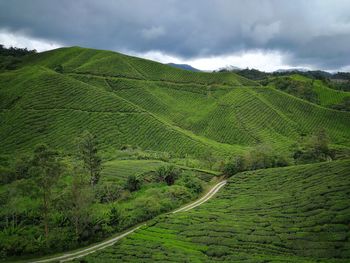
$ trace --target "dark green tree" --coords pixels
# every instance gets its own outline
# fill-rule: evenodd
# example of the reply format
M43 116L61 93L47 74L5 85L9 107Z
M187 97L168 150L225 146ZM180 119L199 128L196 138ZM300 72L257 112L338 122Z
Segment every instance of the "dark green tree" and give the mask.
M139 190L141 186L141 181L134 175L130 175L129 177L128 175L127 181L125 185L125 189L129 190L131 192Z
M51 207L52 197L52 189L57 182L62 172L63 168L62 164L60 160L57 152L50 149L45 145L41 144L36 147L34 151L30 173L33 177L39 190L39 194L42 200L42 214L44 226L46 241L49 233L49 215Z
M89 186L89 178L87 178L86 174L82 171L77 168L75 168L72 182L71 189L69 196L69 213L70 219L74 226L75 235L78 240L82 232L86 227L90 221L89 210L90 205L94 202L94 195L92 190Z
M123 219L122 216L122 214L119 208L115 206L114 206L110 209L109 214L109 221L108 223L110 226L119 227Z
M21 156L16 159L14 170L15 172L15 180L27 178L29 177L30 159L28 156Z
M91 134L91 133L87 131L82 134L83 135L79 139L78 147L79 151L79 156L83 163L84 168L87 170L90 176L90 183L93 188L99 181L101 169L102 169L101 164L101 159L98 154L98 142L96 136Z
M176 179L178 178L180 174L180 170L178 169L173 165L168 165L170 166L163 166L159 167L156 173L159 181L164 182L169 186L174 184Z
M223 172L225 176L232 176L237 173L246 170L246 161L244 157L242 156L237 156L224 165Z

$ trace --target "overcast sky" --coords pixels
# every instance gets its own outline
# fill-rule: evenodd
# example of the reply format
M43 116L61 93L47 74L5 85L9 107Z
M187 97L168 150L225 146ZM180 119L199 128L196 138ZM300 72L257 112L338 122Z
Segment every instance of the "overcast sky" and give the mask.
M162 62L188 63L195 67L206 70L216 69L228 65L253 68L270 71L282 68L295 67L330 70L350 70L350 0L73 0L0 0L0 43L10 46L26 47L42 51L59 47L76 45L87 47L112 50L148 58Z

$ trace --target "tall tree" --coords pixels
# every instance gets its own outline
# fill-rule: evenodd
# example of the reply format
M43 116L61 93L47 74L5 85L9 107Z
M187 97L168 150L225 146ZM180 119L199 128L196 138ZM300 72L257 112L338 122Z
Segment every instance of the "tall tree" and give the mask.
M92 190L89 186L89 179L84 172L77 168L75 168L74 171L73 179L71 187L69 202L70 206L69 213L71 220L74 225L75 235L78 241L81 233L89 221L89 213L88 209L93 201L94 197Z
M101 159L98 154L98 144L96 136L91 134L91 133L87 131L85 132L84 132L79 140L79 156L80 158L83 162L84 167L88 172L90 176L90 183L93 188L98 182L100 178L101 166Z
M46 145L42 144L35 148L33 157L32 162L32 166L30 172L33 176L39 189L39 193L42 199L43 219L46 241L49 233L49 217L50 209L52 198L52 189L55 184L58 180L62 172L62 164L59 159L58 153L56 151L50 150Z

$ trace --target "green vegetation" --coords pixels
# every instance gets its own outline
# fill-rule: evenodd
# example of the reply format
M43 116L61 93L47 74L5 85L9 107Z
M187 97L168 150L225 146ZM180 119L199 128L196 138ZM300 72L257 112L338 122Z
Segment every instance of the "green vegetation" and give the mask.
M239 155L235 156L224 165L223 170L223 174L229 178L237 173L249 170L254 170L267 168L289 166L293 161L286 159L288 158L281 153L274 152L268 145L259 145L254 148L249 152L244 155ZM325 150L326 147L328 152L328 143L322 150L318 150L323 153ZM317 160L313 159L311 160L315 162ZM304 153L302 152L299 154L301 155ZM308 150L311 147L307 147Z
M297 74L285 76L263 79L262 84L271 86L288 93L292 95L311 102L318 104L322 106L339 110L348 111L346 103L350 98L350 93L345 91L337 90L333 89L329 81L313 79Z
M83 258L84 262L134 262L138 261L147 262L159 261L164 262L348 262L350 257L349 236L350 232L348 224L350 217L349 193L350 181L348 174L350 167L350 161L339 161L328 163L269 169L240 173L231 178L225 188L218 193L217 197L197 208L188 212L158 217L151 223L112 246Z
M270 170L260 179L254 175L264 173L258 169L350 158L350 112L346 112L348 93L331 89L327 82L305 76L270 76L264 80L267 87L232 72L207 73L186 71L158 63L113 52L74 47L39 53L25 51L25 55L8 54L9 60L18 59L14 67L0 67L0 258L12 259L19 256L37 256L84 246L176 208L199 197L223 172L233 182L241 177L242 187L235 190L234 197L261 184L262 189L267 190L267 184L274 185L292 179L292 171L319 171L316 165ZM175 248L180 247L190 255L189 261L200 260L204 254L211 259L232 256L233 249L219 243L210 248L200 242L196 245L188 243L191 237L175 241ZM203 216L203 225L223 215L223 223L239 205L232 199L232 207L219 198L215 200L218 208ZM240 221L242 225L222 225L222 232L243 227L251 227L253 217ZM170 226L168 230L158 229L166 239L175 233ZM328 165L334 170L348 163L338 161ZM250 185L243 186L245 179L249 175L253 178ZM277 217L275 233L284 225ZM245 74L261 77L261 73L247 70ZM281 196L271 194L271 206L276 207L273 199ZM272 175L275 171L285 175L280 178ZM210 236L201 238L208 241L216 239ZM282 253L288 249L278 243ZM285 211L294 210L285 203ZM162 260L162 254L157 252L155 256ZM234 245L242 239L232 239ZM302 217L304 212L297 211L297 215ZM145 246L136 253L150 247ZM271 246L271 251L279 250ZM318 180L324 183L321 175ZM136 244L143 244L139 239Z
M39 255L76 248L94 242L165 212L175 208L199 196L214 176L201 171L195 171L190 168L166 165L164 161L144 160L120 160L116 159L105 163L99 175L99 179L92 184L91 177L90 170L81 162L48 149L45 145L40 145L35 150L29 161L24 164L20 159L14 169L8 168L11 174L18 175L15 179L0 186L0 202L2 208L0 214L0 245L1 257L9 257L34 254ZM168 178L163 181L159 181L159 172L164 166ZM85 133L83 138L95 138L91 134L87 137ZM176 170L176 177L173 176Z
M79 146L78 145L79 151L79 156L83 163L84 168L86 169L90 176L90 183L92 187L96 185L98 182L100 178L101 163L101 159L98 155L98 151L97 147L98 143L95 135L93 135L87 131L87 132L84 133L80 139Z
M21 63L25 57L36 53L36 50L27 50L27 48L19 48L13 47L7 48L0 44L0 72L2 71L9 70L13 70L17 68Z
M321 128L326 130L334 144L349 146L349 113L323 109L281 93L271 88L257 87L257 84L233 73L209 73L185 71L157 63L111 52L72 47L36 54L25 59L20 69L3 73L0 78L1 116L2 123L0 133L5 140L1 149L2 153L7 154L16 151L28 151L39 143L44 143L64 151L72 152L74 148L73 138L77 137L86 129L99 136L102 151L113 151L125 145L132 145L147 150L167 152L177 157L206 159L209 155L214 158L213 167L217 167L221 159L231 155L245 152L258 143L268 143L274 148L291 151L292 144L302 136L310 135ZM59 65L63 67L63 74L53 70ZM282 98L284 105L278 103Z

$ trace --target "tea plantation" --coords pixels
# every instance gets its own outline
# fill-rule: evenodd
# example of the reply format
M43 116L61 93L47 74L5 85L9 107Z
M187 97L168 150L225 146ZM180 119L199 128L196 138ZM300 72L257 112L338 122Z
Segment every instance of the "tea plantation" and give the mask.
M299 262L309 261L346 262L349 258L349 197L350 113L347 109L349 93L330 89L325 82L297 75L270 78L266 83L253 81L232 72L193 72L114 52L77 47L69 47L38 53L28 51L9 67L0 67L0 260L24 260L78 248L100 241L144 221L157 217L151 224L114 246L85 258L90 262L105 262L117 260L135 262L173 261L186 262L226 261L231 262ZM230 182L219 191L216 198L192 211L176 215L159 216L198 198L225 177ZM289 166L264 170L260 168Z
M350 161L337 161L337 162L280 168L241 173L231 178L226 186L218 193L216 197L201 206L190 211L174 215L168 215L160 216L141 229L112 246L83 258L84 262L270 262L350 262L350 231L349 227L350 213L350 179L349 175L350 167Z

